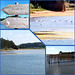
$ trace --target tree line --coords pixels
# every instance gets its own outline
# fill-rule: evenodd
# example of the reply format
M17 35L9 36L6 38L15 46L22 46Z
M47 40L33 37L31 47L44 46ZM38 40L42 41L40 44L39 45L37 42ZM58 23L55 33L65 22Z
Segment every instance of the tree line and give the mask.
M75 52L64 52L60 51L59 53L60 55L67 54L74 54Z
M9 48L18 49L18 48L14 43L13 41L6 40L2 38L0 38L1 42L1 49L8 49Z
M6 50L11 48L14 49L32 49L30 48L35 49L36 49L39 48L37 49L44 48L46 47L40 42L34 43L28 43L24 44L16 45L15 44L11 39L11 41L1 38L0 37L1 45L1 49L5 49Z
M24 44L20 44L18 47L22 49L25 48L35 48L33 49L40 48L45 48L45 46L40 42L36 42L38 43L30 43Z

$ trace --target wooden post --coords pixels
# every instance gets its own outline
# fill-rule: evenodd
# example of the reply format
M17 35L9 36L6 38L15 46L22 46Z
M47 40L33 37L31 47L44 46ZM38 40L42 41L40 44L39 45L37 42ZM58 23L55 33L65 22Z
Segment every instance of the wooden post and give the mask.
M20 3L15 3L15 5L18 5ZM18 15L15 15L15 17L18 17ZM19 28L14 28L17 29Z
M15 3L15 5L18 5L20 3ZM15 17L18 17L18 15L15 15Z

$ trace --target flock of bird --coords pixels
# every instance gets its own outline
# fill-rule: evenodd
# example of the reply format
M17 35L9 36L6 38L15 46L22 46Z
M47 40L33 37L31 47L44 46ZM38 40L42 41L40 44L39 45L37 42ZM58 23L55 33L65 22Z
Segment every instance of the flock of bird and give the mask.
M43 22L40 24L41 26L45 23L47 22L44 20L36 20L36 22ZM52 22L58 22L56 20L52 20ZM68 20L66 18L64 22L67 22ZM73 23L72 19L70 22ZM62 20L59 20L60 23Z
M43 22L40 24L42 25L42 23L47 23L46 22L45 20L36 20L36 22ZM6 22L8 27L10 24L10 23L7 19ZM58 22L56 20L52 20L52 22ZM65 23L66 22L69 20L65 19ZM72 23L74 21L69 21ZM58 20L61 21L63 20Z
M45 24L45 20L36 20L36 22L44 22ZM52 22L56 22L56 20L52 20ZM65 19L65 23L66 22L69 20ZM63 20L58 20L61 21ZM72 22L74 21L69 21Z

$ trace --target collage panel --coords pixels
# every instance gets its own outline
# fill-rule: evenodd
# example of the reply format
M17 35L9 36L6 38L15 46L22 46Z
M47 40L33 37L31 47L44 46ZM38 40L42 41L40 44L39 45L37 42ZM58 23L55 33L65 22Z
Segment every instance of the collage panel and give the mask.
M36 0L31 0L30 3L30 28L37 36L37 38L38 36L40 40L41 39L45 45L74 45L74 1L66 1L62 0L64 1L58 0L53 0L55 1L47 0L48 1L44 0L38 0L34 1Z
M74 50L74 46L46 46L46 74L55 74L53 75L58 74L58 75L65 74L71 74L72 75L73 74L74 75L74 61L75 63L74 56L74 52L75 54Z
M1 30L1 74L26 74L24 75L31 74L29 75L34 74L34 75L37 74L45 75L45 47L35 36L31 31L27 30Z
M0 20L1 18L1 23L0 26L1 24L1 29L29 29L29 0L9 0L11 1L5 0L1 0L1 15Z

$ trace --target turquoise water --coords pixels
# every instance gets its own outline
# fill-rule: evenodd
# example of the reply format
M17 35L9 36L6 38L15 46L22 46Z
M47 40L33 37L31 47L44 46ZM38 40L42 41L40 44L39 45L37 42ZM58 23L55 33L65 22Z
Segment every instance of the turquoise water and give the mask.
M10 51L9 50L9 54L7 55L4 53L8 53L8 52L3 52L2 51L3 55L1 55L1 74L43 74L44 75L45 73L45 50L22 50L16 51L18 50L14 51ZM11 53L18 53L16 54L10 54Z

